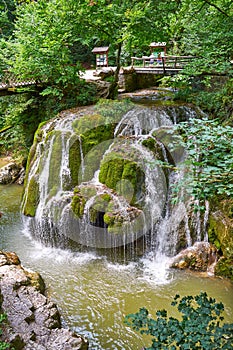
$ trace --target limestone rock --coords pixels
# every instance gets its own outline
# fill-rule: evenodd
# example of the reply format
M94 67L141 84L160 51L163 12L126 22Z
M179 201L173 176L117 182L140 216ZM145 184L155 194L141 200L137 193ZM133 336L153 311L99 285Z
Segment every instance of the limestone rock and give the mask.
M21 179L22 177L22 167L14 162L11 162L9 163L0 169L0 184L8 184L16 182L21 175ZM21 180L22 182L22 179Z
M86 350L88 347L87 341L80 336L75 334L69 330L61 328L61 322L59 313L56 305L47 298L44 294L45 289L43 280L39 274L31 271L27 271L20 263L19 259L15 253L8 253L0 251L0 288L1 294L0 302L1 311L7 314L7 323L3 328L2 340L11 344L15 349L36 350L63 350L67 349Z
M193 246L183 250L176 256L174 258L171 267L175 268L184 269L189 269L198 271L207 272L212 269L212 267L216 264L217 258L217 249L211 244L207 242L196 242Z

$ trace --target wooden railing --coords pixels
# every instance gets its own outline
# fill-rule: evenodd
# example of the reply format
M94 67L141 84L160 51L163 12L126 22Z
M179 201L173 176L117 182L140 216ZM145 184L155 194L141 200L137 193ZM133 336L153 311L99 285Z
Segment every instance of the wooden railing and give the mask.
M192 56L166 56L159 58L158 58L151 56L143 56L141 57L131 57L131 65L132 67L137 66L134 62L139 62L138 66L154 68L161 68L163 71L163 73L166 73L166 69L169 69L182 70L186 64L187 65L192 60L196 57Z
M38 82L34 79L33 78L28 80L22 80L22 78L21 78L6 70L5 70L0 78L0 90L8 89L9 88L20 87L24 86L33 85L37 83Z

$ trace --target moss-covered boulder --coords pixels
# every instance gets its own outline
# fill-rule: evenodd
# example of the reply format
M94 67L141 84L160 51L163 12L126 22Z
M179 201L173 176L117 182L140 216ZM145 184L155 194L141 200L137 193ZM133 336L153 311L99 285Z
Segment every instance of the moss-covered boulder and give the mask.
M138 206L142 205L142 199L145 195L145 175L141 159L141 155L133 145L130 139L128 140L124 140L118 139L111 147L111 149L104 157L100 165L99 181L104 184L111 189L115 191L120 195L125 197L129 204Z
M102 231L102 234L110 233L115 234L130 232L130 233L143 231L144 219L142 211L139 209L130 205L125 198L114 191L101 184L96 185L92 183L86 183L75 188L71 206L73 212L76 218L87 222L91 225L107 229L107 231Z
M38 207L40 197L39 186L38 180L33 176L30 180L28 186L27 193L27 197L25 198L24 215L34 217L36 213L37 205Z
M163 151L159 143L150 133L151 129L159 127L165 117L150 110L149 117L146 108L134 105L128 101L101 101L97 105L62 112L55 118L40 126L35 136L35 141L30 153L27 172L23 205L23 213L29 216L35 216L35 220L31 220L33 232L46 232L46 240L54 239L56 245L60 239L59 234L71 237L80 244L95 246L104 247L106 242L107 247L119 246L138 239L146 226L149 231L152 215L154 223L161 216L166 200L167 186L166 177L163 170L156 164L155 159L162 159ZM105 233L110 238L105 242ZM150 196L153 200L146 200ZM88 239L84 239L85 234Z
M89 110L80 117L75 119L72 124L72 128L75 134L74 134L70 143L69 156L69 164L73 186L77 186L83 181L90 181L92 178L95 172L99 167L103 155L113 140L115 127L125 113L134 107L128 100L122 103L115 101L106 101L104 100L95 106L94 110Z
M126 195L126 197L128 193L128 199L130 199L130 204L132 205L136 204L137 200L142 196L142 192L144 187L144 174L142 170L139 165L135 162L129 160L115 157L115 159L111 159L102 163L99 176L100 181L105 184L110 188L117 190L121 193ZM131 190L131 189L133 189L133 194ZM129 192L127 189L128 186Z

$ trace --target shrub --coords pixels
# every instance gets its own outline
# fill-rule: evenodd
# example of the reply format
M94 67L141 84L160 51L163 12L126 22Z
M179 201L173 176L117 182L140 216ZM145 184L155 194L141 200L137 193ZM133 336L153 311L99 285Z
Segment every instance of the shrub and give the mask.
M182 298L178 295L175 296L171 305L176 306L181 315L178 319L171 317L168 318L166 310L160 310L156 312L156 319L150 318L147 308L140 308L139 312L127 315L125 319L125 323L142 334L152 335L152 345L144 350L162 349L163 350L189 349L202 350L227 349L225 350L233 349L233 324L223 324L224 317L223 316L224 306L221 302L217 303L215 299L207 296L206 292L202 292L196 296L186 296Z

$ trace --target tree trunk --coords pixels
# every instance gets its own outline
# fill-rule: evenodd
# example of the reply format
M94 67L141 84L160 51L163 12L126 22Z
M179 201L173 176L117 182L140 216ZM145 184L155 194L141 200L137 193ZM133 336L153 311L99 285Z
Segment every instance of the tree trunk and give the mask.
M114 75L114 79L111 85L109 92L109 98L111 99L115 99L117 96L118 90L118 86L119 74L121 65L120 61L121 55L122 43L119 43L117 49L116 65L116 69Z

